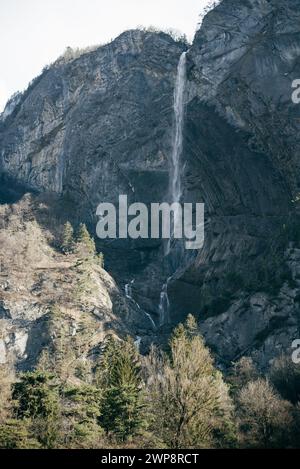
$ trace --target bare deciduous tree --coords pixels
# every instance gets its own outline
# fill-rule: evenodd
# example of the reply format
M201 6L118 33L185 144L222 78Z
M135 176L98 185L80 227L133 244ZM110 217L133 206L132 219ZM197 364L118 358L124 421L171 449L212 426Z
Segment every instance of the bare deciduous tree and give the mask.
M232 406L227 387L222 378L221 373L214 368L213 361L209 351L205 346L202 337L198 334L193 326L191 316L183 329L182 325L175 332L170 344L171 351L169 357L165 354L160 355L154 348L151 352L148 361L149 378L148 383L149 398L153 410L155 430L169 448L206 447L213 445L214 432L221 433L224 428L230 421Z
M239 409L240 427L242 444L248 446L269 448L267 447L277 447L284 446L287 435L287 429L292 427L291 405L286 401L282 400L267 380L263 379L249 382L240 392L238 397Z

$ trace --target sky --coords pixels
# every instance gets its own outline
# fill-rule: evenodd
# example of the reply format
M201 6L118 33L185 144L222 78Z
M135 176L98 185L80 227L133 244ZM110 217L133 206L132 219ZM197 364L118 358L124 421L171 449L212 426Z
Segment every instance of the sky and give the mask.
M161 29L172 28L184 32L191 41L197 26L199 15L209 0L0 0L0 17L1 21L0 36L0 113L10 96L17 91L23 91L31 80L40 73L44 66L53 62L68 46L78 48L105 43L116 37L123 31L140 26L154 26Z

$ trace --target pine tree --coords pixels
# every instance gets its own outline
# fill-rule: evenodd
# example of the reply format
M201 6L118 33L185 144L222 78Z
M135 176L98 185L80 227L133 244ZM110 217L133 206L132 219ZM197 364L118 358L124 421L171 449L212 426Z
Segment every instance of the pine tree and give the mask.
M65 443L67 447L78 448L97 448L103 437L103 431L99 424L100 408L102 391L91 385L83 385L79 387L71 387L64 389L64 413L70 428L65 437Z
M61 248L64 253L71 253L74 247L74 231L72 226L70 222L68 221L64 224L63 230Z
M32 428L32 423L30 419L19 420L15 419L8 419L4 424L0 424L0 449L37 449L41 447L39 443L32 435L31 426Z
M94 260L90 257L85 257L79 260L74 267L76 272L77 278L76 287L74 293L75 298L81 305L85 305L86 302L88 302L88 297L94 292L96 287L94 279ZM82 249L80 254L83 254ZM88 254L85 252L84 256Z
M69 375L74 373L74 369L76 356L75 354L76 342L70 334L70 318L61 311L60 307L56 304L52 304L49 309L49 312L46 318L47 320L45 329L48 337L48 346L42 352L39 358L38 365L38 369L49 373L62 381L66 381L68 379Z
M48 373L39 371L22 373L20 381L15 383L13 387L13 399L16 400L15 414L18 419L33 419L37 438L45 447L52 448L56 441L58 436L58 429L60 412L58 388L57 384L53 380L53 376Z
M87 229L86 225L81 223L79 226L76 241L76 250L78 254L82 257L94 257L96 253L96 248L94 240L91 237Z
M145 408L142 389L142 383L140 366L136 350L133 343L130 339L120 343L110 339L103 356L103 382L105 386L104 390L100 421L102 426L108 434L112 434L120 441L125 441L141 433L146 426L145 416L144 412Z
M0 424L5 422L11 416L12 404L12 393L11 388L14 381L14 373L11 371L10 364L0 365L0 397L1 395L0 402Z

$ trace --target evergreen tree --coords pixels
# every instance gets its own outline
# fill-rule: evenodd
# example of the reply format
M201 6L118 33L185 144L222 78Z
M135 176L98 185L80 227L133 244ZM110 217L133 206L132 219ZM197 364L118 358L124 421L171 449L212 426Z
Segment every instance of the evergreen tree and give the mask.
M101 358L100 364L97 369L98 373L96 371L97 384L100 388L105 389L108 387L111 379L111 375L112 365L116 359L118 350L118 343L115 337L109 335L106 339L105 346Z
M60 308L57 304L52 304L49 309L49 314L47 315L46 330L48 338L48 348L43 350L39 358L38 366L39 370L49 372L61 381L66 381L70 375L74 373L74 369L76 356L75 354L76 342L75 338L71 336L70 327L70 320L66 314L63 314Z
M87 229L86 225L81 223L79 226L76 241L76 250L78 254L82 257L94 257L96 253L96 248L94 240L91 237Z
M141 370L136 349L132 341L128 339L124 342L118 342L110 339L103 356L103 375L104 390L100 421L102 426L108 434L113 434L119 441L125 441L139 434L146 427L145 414L145 409L142 388Z
M5 422L11 417L12 403L11 395L12 393L11 389L14 379L14 375L10 368L10 363L5 365L0 365L0 397L1 395L0 402L0 424Z
M16 417L20 419L26 419L30 418L34 423L37 439L46 447L53 447L58 436L58 430L60 411L58 388L57 384L53 382L53 376L46 372L34 371L23 373L20 378L20 381L13 385L13 399L16 400L15 413Z
M100 408L102 392L94 386L90 385L83 385L79 387L70 387L64 390L64 415L66 418L69 426L69 430L66 434L64 443L67 447L82 448L98 448L103 437L103 431L99 424Z
M64 224L63 230L61 248L64 253L71 253L74 247L74 231L72 226L70 222L68 221Z
M40 448L40 444L32 435L31 428L32 424L30 419L19 420L15 419L8 419L5 423L0 425L0 449L35 449Z
M31 419L18 420L13 418L12 385L14 381L14 375L10 370L8 365L4 366L0 365L0 396L1 394L0 403L0 449L21 449L36 448L40 446L32 435L31 426Z
M76 263L75 268L77 274L77 278L76 287L74 292L76 300L83 306L89 298L86 298L94 292L96 287L95 282L93 276L94 272L94 268L93 259L90 257L86 257L83 259L81 259ZM83 253L81 250L81 254Z

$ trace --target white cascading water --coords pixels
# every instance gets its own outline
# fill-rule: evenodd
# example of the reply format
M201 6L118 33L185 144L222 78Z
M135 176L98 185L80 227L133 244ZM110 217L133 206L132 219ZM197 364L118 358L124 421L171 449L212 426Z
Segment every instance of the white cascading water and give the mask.
M175 121L173 145L171 159L171 171L170 186L169 190L171 203L181 202L180 201L182 193L180 160L183 146L183 133L184 121L185 99L186 77L186 56L187 52L183 52L180 57L177 69L177 73L174 92L174 119ZM172 226L171 239L173 236L174 232L174 228L177 222L182 222L178 219L178 215L175 210ZM169 238L167 245L165 254L168 255L170 251L171 241Z
M141 309L140 305L133 299L132 294L132 287L135 281L135 279L132 279L130 283L126 284L125 285L125 296L129 299L135 304L138 309L142 311L151 323L152 326L154 330L156 329L156 325L153 319L150 314ZM140 341L139 344L140 346Z
M144 313L148 319L149 319L151 323L153 328L156 329L156 325L153 319L152 318L152 317L149 313L145 312Z
M174 104L175 126L175 131L172 155L172 167L171 190L171 196L172 202L180 202L182 191L181 182L180 159L182 151L183 143L184 110L185 106L186 71L186 52L183 52L180 58L177 70L177 75L174 94Z
M170 198L172 203L180 201L182 195L181 174L181 167L180 163L183 146L183 135L184 121L185 99L186 77L186 56L187 52L183 52L180 57L177 69L177 74L174 93L174 114L175 120L174 137L171 162L172 166L171 171ZM170 305L168 295L168 285L170 277L163 286L160 296L159 311L159 325L162 326L168 323L170 319L169 314ZM175 225L178 223L182 221L178 219L178 215L175 210L172 226L171 238L173 237ZM168 255L171 247L171 240L169 238L166 248L165 254Z
M125 295L128 299L132 299L132 286L134 282L134 278L130 283L125 285Z
M135 346L137 351L140 352L141 340L142 342L142 340L140 336L136 336L136 341L135 339L134 344Z
M164 285L160 294L159 313L159 326L161 327L170 322L169 309L170 306L168 294L168 284L171 278L171 276Z

